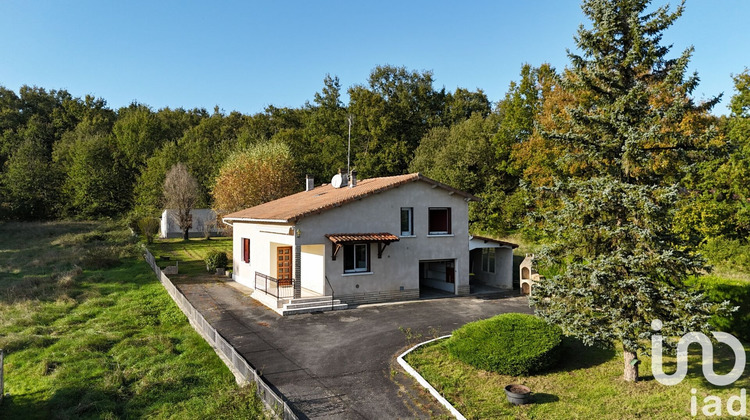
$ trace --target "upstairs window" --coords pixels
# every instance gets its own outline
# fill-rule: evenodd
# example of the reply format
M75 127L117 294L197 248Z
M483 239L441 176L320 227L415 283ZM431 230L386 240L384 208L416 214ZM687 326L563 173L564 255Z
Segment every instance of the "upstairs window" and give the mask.
M242 241L242 258L244 262L249 264L250 262L250 239L248 238L243 238Z
M414 233L413 228L413 208L409 207L407 208L401 208L400 216L401 232L401 236L413 236Z
M451 208L429 208L428 227L428 233L431 235L447 235L452 233L451 224Z
M482 251L482 271L495 274L495 248L483 248Z
M344 273L352 273L369 272L370 270L369 262L370 244L352 244L343 246L344 256Z

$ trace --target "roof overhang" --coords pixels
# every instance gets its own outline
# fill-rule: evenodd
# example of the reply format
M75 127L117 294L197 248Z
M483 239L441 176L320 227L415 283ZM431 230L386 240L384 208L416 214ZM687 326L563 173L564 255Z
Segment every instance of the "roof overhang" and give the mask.
M519 245L513 243L480 236L470 235L469 239L469 250L479 249L486 248L505 248L514 249L519 247Z
M287 224L292 222L288 220L274 219L265 219L243 218L240 217L238 218L227 217L222 219L223 222L231 226L231 222L235 222L258 223L268 223L283 224Z

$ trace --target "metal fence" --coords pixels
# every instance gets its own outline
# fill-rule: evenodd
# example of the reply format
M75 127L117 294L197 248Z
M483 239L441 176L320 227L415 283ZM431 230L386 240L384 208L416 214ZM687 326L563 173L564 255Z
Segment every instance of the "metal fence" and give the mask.
M258 396L269 409L277 416L285 420L297 420L298 418L290 406L281 396L274 392L258 373L216 329L209 324L202 315L188 300L184 295L161 270L157 264L153 255L146 249L144 253L144 257L155 273L157 277L177 305L188 318L194 329L214 348L216 352L224 361L233 373L239 382L255 383ZM2 377L0 372L0 384Z
M295 279L278 281L278 279L255 271L255 290L263 291L266 294L277 298L277 301L283 299L294 297L294 288L296 281Z

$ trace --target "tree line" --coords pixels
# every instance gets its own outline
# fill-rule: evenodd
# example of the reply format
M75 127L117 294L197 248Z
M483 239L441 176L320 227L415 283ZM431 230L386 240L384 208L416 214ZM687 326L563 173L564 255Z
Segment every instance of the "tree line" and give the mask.
M256 164L254 174L245 174L244 184L264 182L257 174L283 167L284 176L275 175L276 195L301 190L306 173L314 176L318 183L325 182L347 163L348 119L351 115L352 164L364 178L419 172L483 198L469 209L474 230L497 235L520 229L531 235L542 231L526 215L553 203L542 192L561 176L585 171L586 159L578 159L543 135L560 122L559 111L574 102L576 93L569 88L572 69L557 70L546 63L538 67L525 64L503 98L493 104L482 90L458 89L452 92L435 88L432 73L391 66L376 66L365 83L348 87L349 103L342 102L342 88L337 77L325 76L322 89L306 105L296 108L269 107L256 115L201 109L153 109L139 102L113 111L102 98L72 96L68 91L23 86L16 92L0 86L0 220L31 220L159 215L163 207L163 185L167 171L180 161L199 182L199 207L215 206L217 197L229 200L237 207L258 202L230 198L216 184L220 173L243 172L237 164L240 156L263 156L252 149L265 148L288 158ZM692 153L677 164L666 158L654 165L664 165L681 190L674 231L697 243L720 237L746 242L750 233L750 73L746 70L735 76L729 116L715 117L708 112L718 99L702 104L668 128L673 137L702 132L706 153ZM664 86L665 92L649 92L652 102L669 101L670 86ZM682 90L686 101L694 85L671 87ZM276 197L259 191L261 202Z

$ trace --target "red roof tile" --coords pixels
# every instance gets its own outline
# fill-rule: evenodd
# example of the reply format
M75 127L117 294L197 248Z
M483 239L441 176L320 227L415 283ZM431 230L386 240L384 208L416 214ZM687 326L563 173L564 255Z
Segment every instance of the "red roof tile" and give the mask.
M310 215L319 213L371 195L391 189L411 182L422 181L444 189L470 200L479 201L477 197L428 178L418 173L402 175L359 180L353 189L346 186L337 189L329 184L321 186L309 191L304 191L250 208L226 215L223 219L234 220L291 222Z
M389 233L343 233L341 234L327 234L325 235L331 242L335 244L351 242L387 242L387 243L399 241L398 237Z

